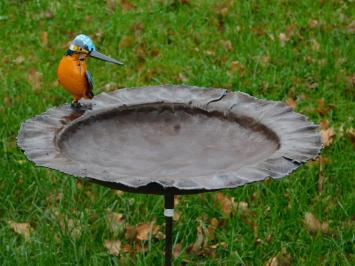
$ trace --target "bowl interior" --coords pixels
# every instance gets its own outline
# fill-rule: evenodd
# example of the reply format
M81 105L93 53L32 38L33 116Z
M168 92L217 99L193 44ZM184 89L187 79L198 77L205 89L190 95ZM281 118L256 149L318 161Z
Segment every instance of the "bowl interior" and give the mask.
M62 133L57 141L58 146L66 157L81 164L87 170L100 168L112 172L118 175L127 176L159 178L177 178L199 176L209 176L238 169L243 166L254 164L267 158L279 148L279 140L275 133L267 127L248 117L242 116L226 116L222 113L214 112L210 113L201 109L177 104L157 104L153 104L133 106L112 110L92 116L87 119L78 121L70 126Z

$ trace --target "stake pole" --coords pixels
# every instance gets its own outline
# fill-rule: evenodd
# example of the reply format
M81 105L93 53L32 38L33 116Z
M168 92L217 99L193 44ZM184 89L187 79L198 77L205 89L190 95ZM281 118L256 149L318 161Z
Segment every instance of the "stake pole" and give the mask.
M165 207L164 211L165 221L165 236L166 234L165 241L165 266L171 266L172 264L172 239L173 241L172 235L172 231L173 223L172 219L174 212L174 197L173 193L168 195L164 195L165 201Z

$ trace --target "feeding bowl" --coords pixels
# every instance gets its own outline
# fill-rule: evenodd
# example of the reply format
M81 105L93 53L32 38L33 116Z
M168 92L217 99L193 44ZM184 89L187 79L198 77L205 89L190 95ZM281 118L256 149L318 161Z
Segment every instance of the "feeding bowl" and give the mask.
M28 158L38 165L51 168L113 188L133 192L159 194L165 195L165 209L173 209L173 195L197 193L241 186L247 183L263 180L267 177L280 178L287 175L306 161L318 155L322 145L317 126L308 121L304 115L294 112L291 108L280 102L261 100L241 92L229 92L223 89L213 89L178 86L158 86L132 89L123 89L110 93L103 93L97 96L90 102L90 106L79 110L74 110L68 105L52 108L43 114L30 119L22 124L18 138L18 144L25 152ZM168 219L166 264L170 266L171 252L171 212L167 212Z

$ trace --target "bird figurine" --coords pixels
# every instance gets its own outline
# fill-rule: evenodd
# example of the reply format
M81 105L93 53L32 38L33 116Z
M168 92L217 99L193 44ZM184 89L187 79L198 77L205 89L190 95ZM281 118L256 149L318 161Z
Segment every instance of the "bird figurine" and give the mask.
M59 64L57 71L57 76L60 84L71 94L73 99L72 104L73 109L81 107L79 100L82 98L87 99L91 99L94 97L93 90L93 84L92 77L86 66L86 58L91 57L115 64L123 65L123 63L98 52L96 50L95 46L90 38L84 34L80 34L72 41L68 49Z

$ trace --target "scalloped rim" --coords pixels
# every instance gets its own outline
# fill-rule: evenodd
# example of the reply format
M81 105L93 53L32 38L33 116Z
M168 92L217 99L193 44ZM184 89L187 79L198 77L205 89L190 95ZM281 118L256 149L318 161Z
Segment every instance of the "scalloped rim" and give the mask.
M69 105L49 109L44 113L29 119L22 124L17 139L18 146L24 151L29 160L40 166L51 168L74 176L120 185L134 190L155 183L162 187L162 195L166 189L175 189L179 191L198 190L204 191L238 187L248 183L262 180L269 176L273 178L280 178L286 176L306 161L312 159L318 155L322 147L321 137L317 126L308 120L305 116L295 112L289 107L281 102L275 101L261 100L242 92L228 92L223 89L213 89L197 87L164 85L157 86L118 90L111 93L102 93L94 98L91 102L91 109L75 117ZM56 140L67 128L76 123L97 114L119 108L148 103L184 104L211 112L215 111L222 112L227 116L230 114L250 117L271 129L279 137L280 145L278 150L265 160L252 165L248 165L232 172L220 173L213 176L197 176L182 178L175 180L161 178L157 179L142 177L124 176L104 170L98 172L88 171L79 163L66 158L60 151Z

